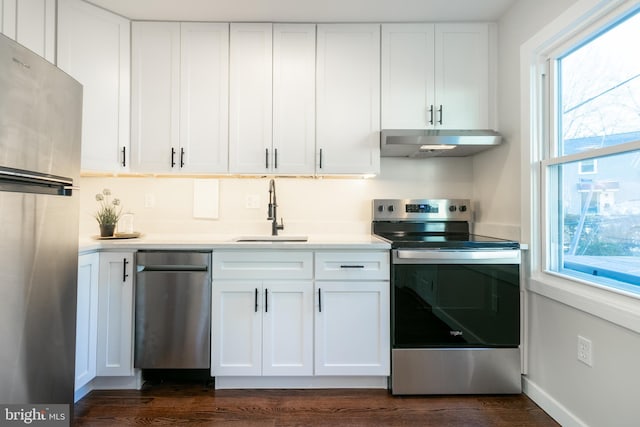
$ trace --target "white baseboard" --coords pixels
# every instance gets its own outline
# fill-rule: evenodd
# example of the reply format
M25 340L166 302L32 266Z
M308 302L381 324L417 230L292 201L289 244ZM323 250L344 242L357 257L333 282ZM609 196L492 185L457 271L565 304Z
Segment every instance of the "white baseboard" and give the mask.
M74 403L76 403L84 397L90 392L93 390L92 384L90 381L89 383L80 388L75 390L74 395Z
M581 420L554 398L536 384L525 377L523 377L523 392L556 421L564 427L587 427L588 425Z
M387 389L388 385L388 377L371 377L365 376L343 377L327 377L323 376L301 377L294 376L288 377L271 377L267 376L259 377L221 377L215 377L215 389L253 389L268 388L289 389L293 388L297 389L302 388L306 389L323 388L364 388Z

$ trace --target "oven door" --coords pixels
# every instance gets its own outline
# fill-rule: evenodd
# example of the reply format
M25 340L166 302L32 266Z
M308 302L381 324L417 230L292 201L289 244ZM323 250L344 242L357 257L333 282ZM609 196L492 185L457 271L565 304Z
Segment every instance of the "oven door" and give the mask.
M520 250L459 250L397 249L393 251L392 276L392 344L394 349L431 348L493 348L518 347L520 343L520 309L519 276Z

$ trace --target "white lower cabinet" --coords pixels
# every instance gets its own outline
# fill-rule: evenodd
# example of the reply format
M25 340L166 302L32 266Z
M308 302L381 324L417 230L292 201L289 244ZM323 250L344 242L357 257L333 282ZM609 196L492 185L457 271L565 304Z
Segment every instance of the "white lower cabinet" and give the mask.
M97 376L133 376L133 294L134 258L133 252L102 252L99 256L98 326L97 341Z
M98 253L79 255L78 262L77 312L76 325L76 347L75 370L75 387L76 391L90 382L96 375L97 328L98 306L98 282L99 262Z
M274 376L311 375L313 371L313 350L312 281L297 281L213 280L213 317L212 339L213 345L212 376Z
M389 375L390 340L389 319L389 282L358 282L329 282L316 282L316 293L318 309L315 316L315 375Z
M389 261L388 251L315 252L295 251L214 251L213 259L212 376L221 377L385 377L389 375L390 342ZM243 381L242 386L252 387L255 383Z
M278 376L311 375L313 370L313 310L312 253L305 251L238 251L214 252L213 256L212 329L212 375L217 377L224 376Z
M315 375L390 375L390 260L388 251L317 251L315 255L315 288L317 309L315 316Z

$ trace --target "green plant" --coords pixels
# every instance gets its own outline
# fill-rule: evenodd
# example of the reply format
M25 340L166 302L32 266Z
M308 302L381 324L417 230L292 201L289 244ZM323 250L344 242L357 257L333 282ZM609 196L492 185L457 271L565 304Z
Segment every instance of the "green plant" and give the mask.
M122 209L120 206L120 199L115 198L110 202L111 191L108 189L103 189L102 193L98 193L95 197L99 204L99 208L95 216L96 220L100 225L113 224L117 223L121 215Z

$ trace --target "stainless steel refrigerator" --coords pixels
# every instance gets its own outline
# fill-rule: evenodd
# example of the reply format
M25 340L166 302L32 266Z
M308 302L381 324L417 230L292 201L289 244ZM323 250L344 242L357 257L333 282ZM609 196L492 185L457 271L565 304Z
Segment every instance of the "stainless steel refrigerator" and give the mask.
M73 404L74 391L75 335L79 209L76 185L79 178L82 90L81 85L53 65L4 36L0 35L0 403L7 404Z

